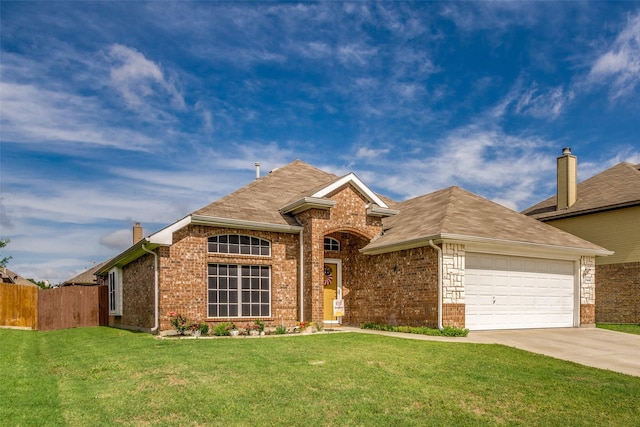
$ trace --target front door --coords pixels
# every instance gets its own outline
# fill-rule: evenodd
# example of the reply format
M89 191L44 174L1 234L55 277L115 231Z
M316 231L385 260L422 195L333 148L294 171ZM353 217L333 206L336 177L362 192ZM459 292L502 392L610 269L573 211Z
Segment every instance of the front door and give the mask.
M324 288L324 306L323 304L324 314L323 319L325 323L339 323L339 319L333 315L333 301L341 297L341 261L339 260L326 259L324 266L323 284Z

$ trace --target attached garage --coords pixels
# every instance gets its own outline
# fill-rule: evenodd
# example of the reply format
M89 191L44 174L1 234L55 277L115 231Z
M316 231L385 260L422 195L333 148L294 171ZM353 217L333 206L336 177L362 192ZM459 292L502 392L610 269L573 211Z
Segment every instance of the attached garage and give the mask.
M465 276L466 327L472 330L572 327L578 323L579 306L576 300L576 275L574 269L574 261L557 260L486 254L474 253L466 253Z

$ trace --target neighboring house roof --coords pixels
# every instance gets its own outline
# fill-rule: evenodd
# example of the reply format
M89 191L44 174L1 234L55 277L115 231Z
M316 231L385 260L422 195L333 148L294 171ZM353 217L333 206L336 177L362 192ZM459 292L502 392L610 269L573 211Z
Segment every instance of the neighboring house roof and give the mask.
M5 267L1 267L0 270L0 283L19 284L17 285L37 286L37 285Z
M62 286L78 285L82 285L86 286L91 285L97 285L97 279L95 273L97 271L103 266L105 265L107 261L103 262L95 265L91 268L84 271L78 275L62 283Z
M405 201L395 206L400 212L395 216L384 219L384 233L364 248L362 252L371 254L387 252L423 246L430 240L444 240L466 242L527 245L542 248L555 248L602 255L611 254L606 249L488 200L455 186Z
M622 162L582 182L577 185L577 198L575 203L567 209L557 210L557 199L555 195L529 208L521 213L543 221L579 215L630 206L640 205L640 165L633 165L626 162Z

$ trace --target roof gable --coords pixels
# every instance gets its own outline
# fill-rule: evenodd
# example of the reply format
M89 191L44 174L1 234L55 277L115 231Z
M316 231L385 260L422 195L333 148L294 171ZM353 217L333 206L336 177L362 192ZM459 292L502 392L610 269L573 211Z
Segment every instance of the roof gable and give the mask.
M298 225L294 217L280 213L280 208L290 202L292 198L322 183L326 185L336 180L338 176L323 171L298 160L296 160L256 180L234 192L192 213L194 215L282 225Z
M428 240L437 239L507 242L550 247L558 247L599 252L607 252L603 248L495 203L460 188L455 186L402 202L397 205L400 214L384 220L384 233L364 248L364 253L380 253L404 247L412 247L423 246Z
M577 215L628 206L640 205L640 165L633 165L626 162L622 162L582 182L577 185L577 200L570 208L557 210L557 199L555 195L523 211L523 213L539 220L544 220Z

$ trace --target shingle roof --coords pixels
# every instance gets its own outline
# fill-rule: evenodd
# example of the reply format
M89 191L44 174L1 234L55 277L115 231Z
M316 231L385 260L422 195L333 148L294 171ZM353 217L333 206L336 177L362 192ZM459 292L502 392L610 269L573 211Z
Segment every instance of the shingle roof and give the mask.
M298 225L292 216L280 214L279 209L296 196L303 194L316 187L329 184L339 178L336 175L322 171L299 160L295 161L275 170L232 193L192 213L194 214L222 218L283 225Z
M105 265L107 261L94 265L92 268L86 270L78 275L66 281L62 284L63 286L74 285L97 285L97 279L95 274L101 267Z
M365 253L401 245L407 242L441 238L452 236L483 238L499 241L504 241L583 249L591 251L603 251L601 247L488 200L455 186L402 202L394 207L400 211L397 215L384 219L384 234L364 248Z
M8 283L21 285L32 286L37 286L37 285L5 267L1 267L0 270L0 283Z
M626 162L622 162L582 182L577 185L577 200L571 207L561 210L557 210L557 199L555 195L527 209L523 213L539 220L547 220L559 217L565 217L626 206L640 205L640 165L633 165Z

